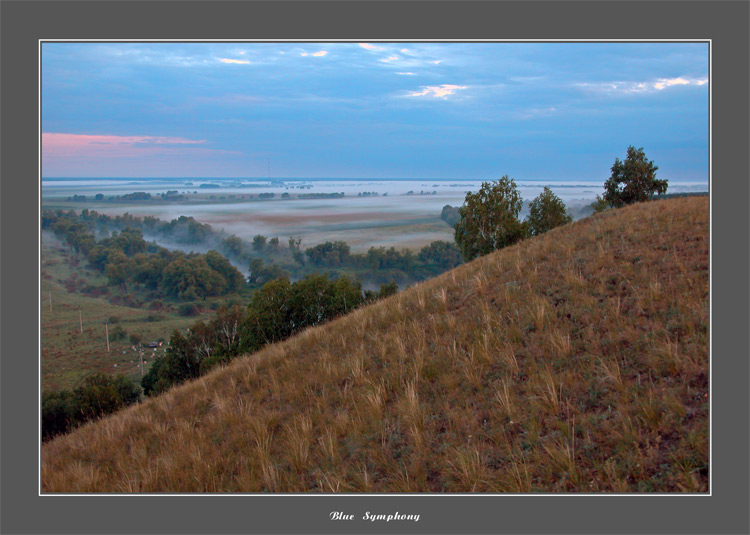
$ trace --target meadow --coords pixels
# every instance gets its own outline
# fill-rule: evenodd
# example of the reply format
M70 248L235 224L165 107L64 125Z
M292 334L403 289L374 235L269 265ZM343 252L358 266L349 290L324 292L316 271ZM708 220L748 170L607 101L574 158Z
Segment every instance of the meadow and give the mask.
M709 296L708 197L694 197L637 204L585 218L483 257L328 323L238 359L207 375L42 445L42 492L707 492L709 476Z
M126 306L114 304L104 296L87 295L81 291L88 286L106 286L106 277L84 267L85 261L79 260L69 248L60 243L49 233L45 233L42 244L40 319L41 339L41 387L43 392L77 387L87 377L96 372L111 374L121 373L137 383L141 379L140 354L134 349L136 337L144 344L168 340L173 330L187 328L199 318L211 316L210 302L205 303L205 310L197 316L187 317L179 315L177 304L167 302L160 308ZM160 348L144 348L143 373L148 372L152 359L167 348L163 342ZM109 334L109 350L107 350L107 334Z

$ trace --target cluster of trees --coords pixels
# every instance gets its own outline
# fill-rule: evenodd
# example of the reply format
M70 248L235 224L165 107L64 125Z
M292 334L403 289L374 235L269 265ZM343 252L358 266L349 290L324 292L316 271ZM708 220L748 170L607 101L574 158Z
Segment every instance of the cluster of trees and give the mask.
M85 222L90 222L91 212L79 219L74 212L58 212L43 213L42 228L49 228L76 251L86 257L90 266L106 275L110 285L119 286L127 293L129 284L138 284L151 291L157 291L162 295L187 300L238 293L245 283L243 275L222 255L214 250L202 254L168 250L153 243L146 242L139 228L125 228L119 233L115 231L110 236L97 241ZM187 221L188 227L196 221ZM198 230L202 227L198 222Z
M467 261L513 244L528 236L541 234L555 227L573 221L564 204L549 188L545 187L542 193L530 203L530 215L522 222L518 217L524 202L514 181L506 175L497 181L491 182L483 182L479 192L466 194L465 204L458 209L459 220L454 226L455 240L463 256Z
M563 202L546 187L542 193L529 204L530 212L524 222L518 219L523 202L514 181L506 175L496 182L483 182L480 190L475 193L467 193L464 205L457 210L450 206L445 206L440 217L450 224L454 221L455 240L464 258L469 260L515 243L527 236L538 235L572 220ZM605 191L603 197L598 196L592 207L597 212L610 208L618 208L629 204L650 200L656 195L666 195L668 181L656 179L657 166L645 156L643 149L629 146L625 160L621 161L617 157L611 169L611 175L604 184Z
M141 396L141 389L135 384L123 375L111 376L101 373L97 373L87 378L83 385L72 390L63 390L44 393L42 397L42 432L43 440L47 440L59 434L64 433L88 421L116 411L124 407L137 402Z
M321 324L365 304L397 293L396 284L382 285L379 291L363 291L359 281L346 277L332 279L316 273L293 283L284 277L269 281L254 293L247 308L237 305L220 308L210 322L197 321L185 334L175 331L172 336L166 354L155 359L149 371L143 378L141 383L145 394L152 395L162 392L174 385L200 376L219 363L225 363L240 354L256 351L267 344L283 340L306 328Z
M186 196L184 194L180 194L178 190L168 190L168 191L160 194L161 200L170 201L177 201L184 200Z

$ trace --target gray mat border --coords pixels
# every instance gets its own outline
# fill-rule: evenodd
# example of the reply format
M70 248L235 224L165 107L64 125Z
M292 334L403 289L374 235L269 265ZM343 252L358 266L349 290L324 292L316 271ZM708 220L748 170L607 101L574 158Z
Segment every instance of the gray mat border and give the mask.
M1 325L0 398L2 480L0 484L0 530L4 533L654 533L748 533L748 406L748 229L748 64L748 3L687 1L641 2L315 2L214 2L192 1L140 2L15 2L2 1L0 64L2 69L2 158L0 162ZM713 467L712 496L358 496L38 496L38 430L37 369L38 305L37 62L38 40L61 38L114 39L317 39L711 39L713 52L712 213ZM332 510L416 512L423 517L417 525L336 524L327 519Z

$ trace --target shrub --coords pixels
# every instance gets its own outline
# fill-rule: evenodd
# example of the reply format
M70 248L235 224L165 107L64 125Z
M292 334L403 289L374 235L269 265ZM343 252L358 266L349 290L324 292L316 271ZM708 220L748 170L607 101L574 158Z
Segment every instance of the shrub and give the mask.
M123 339L127 336L127 332L121 325L117 324L109 333L110 340L114 341L118 341Z
M187 317L191 317L196 315L200 313L200 308L197 304L193 303L185 303L179 306L178 312L180 316Z
M116 411L123 407L137 402L141 396L141 391L139 387L123 375L111 376L101 373L97 373L87 378L82 386L75 388L72 392L67 390L44 393L42 399L42 432L43 440L47 440L57 435L65 432L87 421Z

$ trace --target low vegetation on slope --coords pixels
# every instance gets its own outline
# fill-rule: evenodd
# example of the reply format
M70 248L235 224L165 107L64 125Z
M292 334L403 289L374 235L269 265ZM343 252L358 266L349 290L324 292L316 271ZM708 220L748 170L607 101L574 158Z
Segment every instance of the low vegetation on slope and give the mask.
M704 492L708 483L708 290L708 199L704 197L650 202L608 211L556 229L481 258L406 291L243 358L208 375L43 445L42 479L44 492L540 492Z

